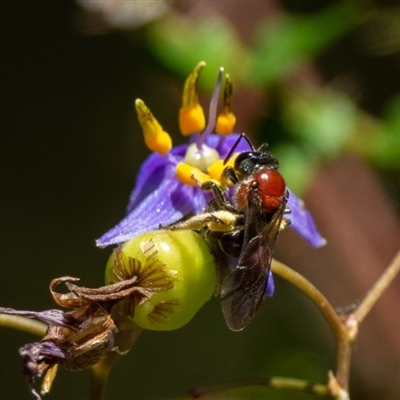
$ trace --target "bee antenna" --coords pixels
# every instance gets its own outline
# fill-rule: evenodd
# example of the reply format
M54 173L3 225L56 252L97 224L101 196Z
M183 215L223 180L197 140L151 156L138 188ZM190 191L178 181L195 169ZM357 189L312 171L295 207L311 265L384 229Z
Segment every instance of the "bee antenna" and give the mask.
M229 160L232 156L237 147L242 139L245 139L249 145L251 150L252 151L256 150L248 137L245 133L242 133L236 141L225 158L223 164L225 165Z

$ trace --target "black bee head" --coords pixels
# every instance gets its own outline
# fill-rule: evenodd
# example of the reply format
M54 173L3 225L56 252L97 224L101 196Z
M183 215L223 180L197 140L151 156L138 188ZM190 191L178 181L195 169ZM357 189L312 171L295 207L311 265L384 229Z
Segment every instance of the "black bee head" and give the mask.
M261 168L265 167L276 170L280 167L277 159L269 152L259 151L246 151L248 152L243 152L238 155L235 161L235 169L240 173L247 176L255 173Z

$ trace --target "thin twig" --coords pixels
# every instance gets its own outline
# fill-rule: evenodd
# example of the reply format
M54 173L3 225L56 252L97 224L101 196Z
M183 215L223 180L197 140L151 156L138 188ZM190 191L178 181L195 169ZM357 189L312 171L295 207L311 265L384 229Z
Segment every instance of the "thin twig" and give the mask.
M103 400L105 397L106 383L107 385L108 378L114 364L118 361L121 356L121 354L114 352L109 352L107 356L98 363L91 368L91 379L90 400Z
M335 377L338 385L340 386L340 389L335 392L335 398L342 399L342 397L337 395L345 393L348 398L349 382L351 361L352 349L352 342L349 335L343 335L343 337L337 341L337 365Z
M44 336L46 333L47 325L39 321L32 319L20 316L12 315L0 314L0 326L16 329L22 331L39 336Z
M305 380L283 377L272 377L270 378L256 378L240 379L212 384L191 390L189 394L192 399L197 399L210 394L217 394L224 391L244 387L255 387L259 386L267 388L293 391L318 395L324 397L329 397L330 395L327 385L317 384Z
M347 327L328 300L325 297L315 286L299 273L282 263L274 260L271 265L273 273L277 274L297 287L313 301L323 314L328 322L335 336L337 344L337 374L336 379L342 393L348 395L348 383L351 353L351 345L350 336ZM335 391L330 393L332 397L337 398L338 392L335 387Z
M110 351L107 356L98 363L91 367L92 374L91 381L90 400L103 400L105 396L106 385L111 371L116 362L121 358L122 354L114 351ZM121 329L119 338L116 343L116 347L125 354L132 348L143 329L131 323L127 322L126 324L129 329L124 329L121 323L120 328Z
M300 274L279 261L273 260L271 266L272 272L280 276L297 287L311 299L325 316L333 331L337 340L341 340L344 335L346 335L346 331L343 323L333 307L323 294L310 282Z
M381 296L400 271L400 250L382 275L367 294L355 311L350 314L348 319L351 319L357 322L359 326L366 316L370 311L377 301Z
M381 296L400 271L400 253L399 251L393 260L359 305L355 311L348 315L343 324L346 329L347 333L341 340L338 340L338 363L336 373L336 379L339 385L344 389L348 390L350 372L351 350L351 345L356 339L358 335L360 325L377 301Z

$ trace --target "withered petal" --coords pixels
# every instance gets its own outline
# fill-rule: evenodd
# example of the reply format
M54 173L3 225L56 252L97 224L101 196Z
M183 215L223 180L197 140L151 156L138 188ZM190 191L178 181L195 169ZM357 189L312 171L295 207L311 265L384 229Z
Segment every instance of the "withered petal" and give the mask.
M41 362L48 359L52 358L57 359L61 359L66 358L66 351L57 344L51 341L40 341L42 342L29 343L24 346L20 349L20 353L24 358L24 365L25 363L25 358L37 362Z
M54 309L40 312L21 310L17 310L10 308L0 308L0 314L5 314L22 316L28 318L37 319L49 325L53 325L65 327L75 330L77 329L78 322L73 316L66 313L60 310Z
M133 276L132 278L118 282L98 288L92 288L80 287L71 283L67 282L66 285L71 292L80 297L80 298L89 302L106 302L114 300L120 300L127 296L135 291L140 291L143 289L137 285L138 281L138 276Z
M66 276L62 277L53 279L50 283L50 291L53 298L56 303L60 306L66 308L76 308L82 306L82 300L77 296L71 292L64 294L57 293L54 289L59 284L63 282L79 281L81 279L73 277Z

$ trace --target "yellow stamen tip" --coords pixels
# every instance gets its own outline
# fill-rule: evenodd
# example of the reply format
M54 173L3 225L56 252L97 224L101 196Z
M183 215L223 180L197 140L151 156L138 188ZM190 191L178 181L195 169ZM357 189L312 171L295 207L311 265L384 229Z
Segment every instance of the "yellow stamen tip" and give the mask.
M159 132L154 140L146 138L145 136L145 143L149 149L162 155L166 154L171 150L172 146L172 140L168 133L164 132L166 131L162 131L160 132Z
M233 132L236 121L236 117L235 116L232 112L227 112L229 113L222 112L217 118L217 120L215 130L218 134L223 135L228 135L232 133Z
M235 153L228 161L225 165L222 159L218 160L211 164L207 169L208 174L210 175L212 179L218 181L222 184L225 185L231 183L225 179L222 174L223 174L224 169L229 166L233 168L235 160L239 153Z
M176 169L176 174L178 179L183 183L188 185L195 186L204 182L210 181L212 179L209 175L204 173L198 168L182 162L177 164Z
M222 173L226 166L223 164L223 160L220 159L211 164L207 169L207 171L212 178L216 180L221 181Z
M198 63L186 80L183 91L182 104L179 115L179 124L182 134L186 136L196 132L199 132L205 128L205 119L204 112L198 101L198 93L197 86L199 77L206 64L203 61Z
M236 154L235 152L227 162L225 165L226 168L228 166L234 168L235 161L239 154L240 154L238 151Z
M179 114L179 125L181 133L186 136L196 132L201 132L205 127L205 117L203 109L200 104L196 104L191 106L181 107Z
M227 73L226 75L223 99L223 109L217 118L215 130L218 134L224 135L228 135L232 133L236 122L236 118L232 110L232 93L233 89L232 82L230 77Z
M149 109L141 99L137 99L135 102L135 106L137 113L139 122L143 130L144 139L146 144L149 149L162 155L164 155L169 152L172 147L172 140L168 133L163 130L161 125L158 122Z

